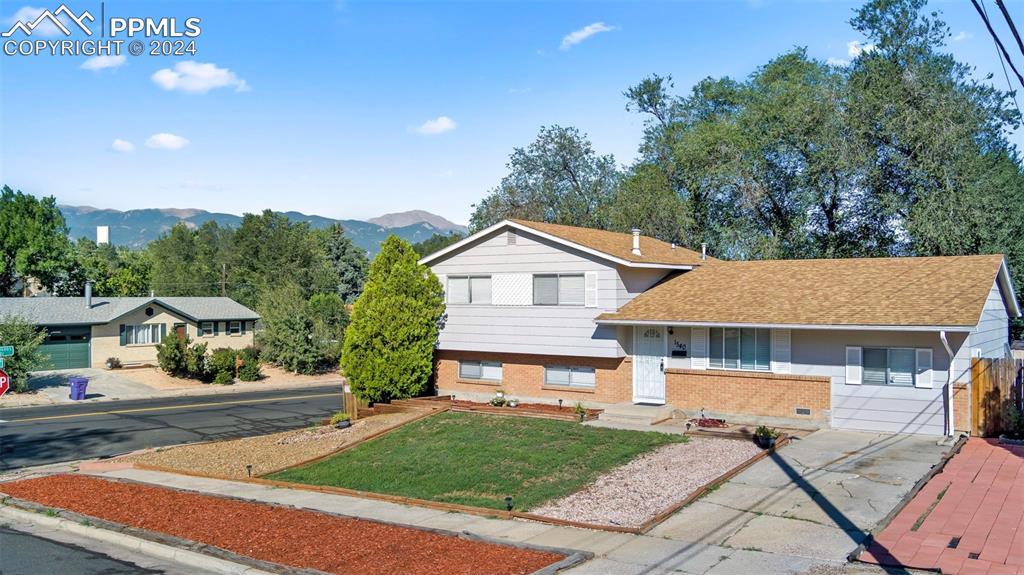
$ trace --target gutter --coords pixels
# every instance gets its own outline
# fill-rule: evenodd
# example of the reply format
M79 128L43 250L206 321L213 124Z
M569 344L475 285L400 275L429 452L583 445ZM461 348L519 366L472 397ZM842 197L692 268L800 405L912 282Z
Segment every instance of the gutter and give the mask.
M952 437L954 433L953 389L953 376L954 372L953 367L954 359L954 355L948 342L945 330L939 331L939 337L948 355L949 361L947 369L946 396L946 431L948 437Z

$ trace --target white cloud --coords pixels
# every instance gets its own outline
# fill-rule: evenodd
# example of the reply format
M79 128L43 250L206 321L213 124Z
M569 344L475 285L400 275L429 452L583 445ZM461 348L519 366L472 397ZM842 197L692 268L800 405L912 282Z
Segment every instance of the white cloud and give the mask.
M168 68L160 69L151 76L152 81L165 90L171 91L177 90L189 93L203 94L214 89L229 87L234 87L236 92L248 92L250 88L245 80L238 78L235 73L226 68L221 68L212 63L201 63L193 61L178 62L173 69Z
M456 129L457 125L455 121L449 117L445 116L440 116L435 119L426 121L418 127L412 128L415 132L426 135L436 135L451 131Z
M26 25L31 23L43 13L47 9L28 6L24 6L17 11L13 16L4 20L5 24L12 25L19 21L25 23ZM64 36L64 32L48 18L40 22L38 26L32 32L33 37L39 36L46 37ZM67 28L69 21L63 15L58 17Z
M855 58L864 53L870 53L877 47L873 44L869 44L854 40L854 41L847 42L847 53L850 58Z
M126 55L102 55L89 58L80 65L81 69L94 71L106 69L116 69L126 62Z
M113 141L111 145L111 149L117 152L123 153L127 153L135 151L135 146L131 142L124 140L118 138Z
M847 66L849 63L849 61L841 58L829 57L826 62L828 65L835 66Z
M953 42L958 42L970 39L973 37L973 34L965 31L961 31L952 38Z
M174 134L166 133L158 133L153 135L146 141L145 145L150 148L156 149L177 150L183 148L189 144L189 140L183 137Z
M573 46L582 42L590 37L603 32L615 31L615 27L607 25L602 22L597 22L588 25L578 30L571 32L563 38L560 47L561 50L567 50Z

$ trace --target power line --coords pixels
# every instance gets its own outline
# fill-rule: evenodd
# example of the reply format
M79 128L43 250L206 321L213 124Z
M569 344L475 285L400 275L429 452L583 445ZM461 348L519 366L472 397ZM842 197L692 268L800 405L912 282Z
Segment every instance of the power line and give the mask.
M982 19L989 33L993 39L1006 62L1014 72L1022 87L1024 87L1024 78L1016 68L1013 63L1011 58L992 26L986 13L983 7L979 4L978 0L971 0L979 15Z
M1016 92L1013 88L1006 69L1006 64L1001 53L997 48L997 53L1003 73L1015 107L1018 111L1019 115L1024 116L1024 112L1022 112L1016 97ZM1005 17L1010 24L1010 26L1018 43L1019 48L1024 52L1024 47L1008 14L1002 6L1001 0L995 0L1001 8ZM984 0L982 0L982 8L987 19L987 9L984 4Z
M1019 50L1024 54L1024 44L1008 11L1005 6L1003 0L995 0L995 3L1002 13L1004 18L1008 25L1018 45Z

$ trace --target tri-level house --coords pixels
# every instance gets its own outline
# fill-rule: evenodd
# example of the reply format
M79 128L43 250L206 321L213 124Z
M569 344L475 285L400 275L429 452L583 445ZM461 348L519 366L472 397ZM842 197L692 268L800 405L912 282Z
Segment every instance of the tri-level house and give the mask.
M941 257L727 262L646 236L508 219L422 259L445 285L447 316L436 355L437 393L484 399L499 388L520 400L575 403L668 405L689 415L700 413L748 422L944 435L965 427L971 357L1003 357L1009 354L1009 318L1021 315L1003 256L998 255Z

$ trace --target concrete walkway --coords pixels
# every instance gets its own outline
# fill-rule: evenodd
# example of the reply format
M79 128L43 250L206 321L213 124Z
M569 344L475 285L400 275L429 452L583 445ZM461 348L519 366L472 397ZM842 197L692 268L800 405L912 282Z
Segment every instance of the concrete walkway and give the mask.
M759 462L716 491L683 510L644 536L572 528L515 520L492 519L351 497L131 469L107 471L99 474L167 486L410 525L467 532L515 542L571 548L595 553L595 559L570 571L573 575L686 573L694 575L742 573L838 573L844 569L845 557L947 450L936 445L935 438L820 431L783 449L780 455Z

